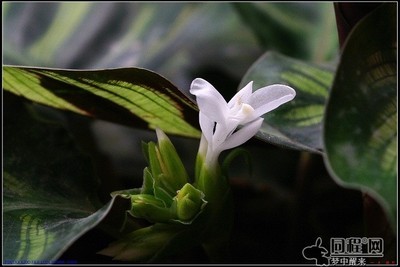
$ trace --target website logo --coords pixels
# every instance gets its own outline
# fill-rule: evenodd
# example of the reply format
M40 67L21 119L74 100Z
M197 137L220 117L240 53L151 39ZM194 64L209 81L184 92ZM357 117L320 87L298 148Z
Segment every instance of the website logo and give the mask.
M330 251L322 246L322 241L321 237L318 237L313 245L308 246L303 249L302 252L303 257L308 260L313 260L317 266L328 266L333 265L338 266L342 265L343 266L362 266L366 265L366 258L378 258L384 256L384 242L382 238L351 237L349 238L330 238Z

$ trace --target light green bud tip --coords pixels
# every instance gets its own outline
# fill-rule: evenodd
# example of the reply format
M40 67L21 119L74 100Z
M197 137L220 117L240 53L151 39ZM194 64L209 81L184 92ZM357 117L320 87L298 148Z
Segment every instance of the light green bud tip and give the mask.
M188 221L192 219L200 212L203 207L207 202L204 199L204 193L194 187L190 183L186 183L178 193L175 199L177 203L177 213L178 219L184 221Z

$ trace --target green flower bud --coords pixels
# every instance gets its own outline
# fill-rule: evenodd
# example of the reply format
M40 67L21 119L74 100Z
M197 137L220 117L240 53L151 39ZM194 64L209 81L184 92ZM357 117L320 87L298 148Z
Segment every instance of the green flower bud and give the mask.
M130 212L131 215L138 218L142 218L154 223L159 222L167 222L176 217L168 206L167 208L165 204L162 200L158 199L152 195L139 194L137 195L132 195L131 200L132 206Z
M151 173L153 177L154 178L158 177L162 172L161 164L159 160L156 144L153 142L149 142L146 147L146 151L148 154L149 168Z
M143 184L140 193L143 194L154 195L154 179L148 167L146 167L143 172Z
M163 173L168 181L167 181L172 187L176 191L183 187L187 181L188 175L184 166L174 146L170 140L164 132L160 129L156 129L156 132L158 140L158 154L160 163Z
M156 194L155 189L153 191L151 188L159 187L172 198L176 193L188 180L188 175L184 166L175 148L168 137L161 130L157 129L156 131L158 140L158 143L150 142L142 145L144 152L149 163L148 170L145 170L144 175L144 184L142 188L142 193L151 194Z
M179 189L177 196L174 199L176 206L176 211L178 219L182 221L187 221L192 220L195 216L199 214L204 206L207 202L204 200L204 196L203 192L197 189L187 182L180 191Z

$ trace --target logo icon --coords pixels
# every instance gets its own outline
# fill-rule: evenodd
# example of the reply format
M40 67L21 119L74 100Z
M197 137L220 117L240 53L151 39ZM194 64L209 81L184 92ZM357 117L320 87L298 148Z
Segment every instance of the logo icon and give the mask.
M321 237L318 237L313 245L305 247L302 251L302 254L305 259L315 261L316 266L328 266L332 265L337 266L365 266L367 262L366 257L371 262L377 261L380 262L380 258L384 257L384 239L377 237L373 237L369 238L365 237L355 237L341 238L335 237L330 239L330 251L322 246L322 241Z
M322 242L322 240L319 236L316 240L315 245L305 247L302 252L304 258L310 260L315 260L316 265L319 266L328 266L330 262L330 258L325 255L329 252L328 251L325 247L321 246Z

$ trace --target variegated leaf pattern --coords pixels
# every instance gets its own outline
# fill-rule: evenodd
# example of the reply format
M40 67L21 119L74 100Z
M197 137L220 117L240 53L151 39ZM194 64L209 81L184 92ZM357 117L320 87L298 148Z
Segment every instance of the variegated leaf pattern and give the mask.
M31 68L4 66L3 71L3 85L4 89L34 102L55 108L65 110L92 117L139 128L153 129L157 127L168 133L189 137L200 137L200 132L198 128L198 114L196 105L165 78L149 70L136 68L83 71Z
M361 187L370 192L379 199L389 212L391 220L394 224L397 212L397 120L397 74L397 37L396 4L385 4L376 10L358 24L350 36L344 48L333 85L325 116L324 135L324 142L326 153L326 162L330 169L332 174L339 182L352 187Z
M240 87L244 86L248 81L254 81L254 89L260 88L272 84L279 83L288 85L295 89L296 93L295 99L273 111L264 115L265 120L262 127L258 133L257 137L268 142L287 147L319 153L322 149L322 121L325 105L333 79L334 72L331 67L324 66L305 62L284 56L274 52L266 52L249 70L242 80Z

